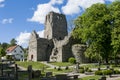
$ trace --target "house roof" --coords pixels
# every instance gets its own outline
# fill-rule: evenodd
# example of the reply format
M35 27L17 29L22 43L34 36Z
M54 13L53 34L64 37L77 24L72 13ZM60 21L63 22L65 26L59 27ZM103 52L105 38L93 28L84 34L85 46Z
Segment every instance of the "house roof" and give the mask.
M9 53L13 51L18 45L14 45L16 46L12 46L6 49L7 52Z

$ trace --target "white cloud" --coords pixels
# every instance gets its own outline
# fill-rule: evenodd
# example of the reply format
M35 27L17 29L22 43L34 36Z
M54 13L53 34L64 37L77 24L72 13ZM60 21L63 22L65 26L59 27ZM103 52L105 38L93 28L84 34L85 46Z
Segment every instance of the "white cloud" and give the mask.
M4 19L0 22L3 24L13 23L13 18L7 18L9 19Z
M0 7L4 7L4 6L3 2L6 0L0 0Z
M54 5L55 4L63 4L64 0L51 0L49 3Z
M84 10L92 5L96 3L105 3L107 1L113 2L115 0L68 0L67 4L66 5L62 7L62 12L67 15L70 15L77 14L82 12L82 8Z
M45 17L50 11L54 11L55 12L60 13L60 12L59 8L53 7L53 5L58 4L62 4L63 2L63 0L51 0L51 1L45 4L39 4L37 7L37 9L34 13L33 17L29 19L26 20L34 22L40 22L38 23L43 24L45 21Z
M43 38L44 36L44 30L40 31L39 31L36 33L40 36L39 37Z
M31 33L24 31L26 32L21 32L19 36L17 37L16 38L18 46L19 45L24 46L22 47L27 47L28 45L28 44L30 37ZM36 33L40 36L38 37L44 37L44 30L40 31L39 31Z

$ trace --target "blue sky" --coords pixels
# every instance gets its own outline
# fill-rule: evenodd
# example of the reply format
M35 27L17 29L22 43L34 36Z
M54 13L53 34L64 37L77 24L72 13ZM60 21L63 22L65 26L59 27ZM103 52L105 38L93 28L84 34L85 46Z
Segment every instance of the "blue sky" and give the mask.
M114 1L115 0L0 0L0 43L6 42L9 43L12 38L14 38L16 39L18 44L23 46L25 48L28 43L29 37L31 32L34 30L38 33L40 37L43 37L44 27L44 23L46 13L47 14L51 11L52 11L65 14L69 24L69 21L73 20L78 16L84 12L86 8L90 7L91 5L99 2L100 3L110 3Z

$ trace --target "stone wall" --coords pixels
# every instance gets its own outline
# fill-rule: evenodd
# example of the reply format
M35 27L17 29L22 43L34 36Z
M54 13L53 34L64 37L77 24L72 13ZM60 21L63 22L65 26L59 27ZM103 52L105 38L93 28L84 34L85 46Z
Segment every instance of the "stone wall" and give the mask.
M70 40L70 36L66 36L63 40L59 40L55 39L53 40L54 44L54 49L53 47L52 53L50 57L50 61L63 62L69 61L67 60L71 57L73 57L72 50L71 52L71 47L72 45Z
M68 34L67 29L67 23L65 15L53 12L50 12L46 17L45 24L45 28L44 37L48 39L54 39L54 38L58 40L63 40L65 36L69 35Z
M86 58L84 53L87 47L86 45L80 44L74 44L72 47L72 51L75 58L76 58L76 62L83 63L87 63L88 62L88 58Z
M39 38L36 32L34 30L31 34L29 42L29 46L28 55L28 60L33 61L37 61L37 56L36 58L37 54L37 46L38 38Z
M84 50L85 52L86 46L82 45L76 45L78 46L74 45L72 48L72 45L76 43L71 36L68 36L67 28L67 24L66 20L65 15L53 12L50 12L46 17L45 24L45 28L44 37L46 38L39 38L38 34L34 31L31 33L31 36L29 42L29 47L28 60L37 61L47 61L51 60L49 61L63 62L68 61L69 58L74 56L73 55L74 52L74 55L77 60L77 61L82 62L86 62L86 58L84 56L84 52L83 54ZM72 49L73 50L73 54L72 51Z

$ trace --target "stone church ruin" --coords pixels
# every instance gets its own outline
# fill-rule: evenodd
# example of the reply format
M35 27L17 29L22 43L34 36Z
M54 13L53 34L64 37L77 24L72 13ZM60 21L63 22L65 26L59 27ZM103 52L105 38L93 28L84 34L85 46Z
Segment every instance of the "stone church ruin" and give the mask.
M45 25L44 38L40 38L36 32L34 30L31 34L29 42L29 43L28 60L33 61L47 61L58 62L62 62L69 61L67 60L71 57L74 57L74 55L72 51L72 47L73 43L70 35L68 35L67 27L67 23L65 15L53 12L50 12L50 13L46 15ZM81 50L80 53L81 51L83 55L83 53Z

